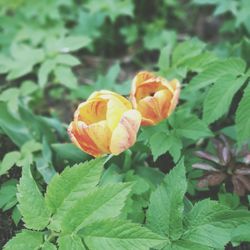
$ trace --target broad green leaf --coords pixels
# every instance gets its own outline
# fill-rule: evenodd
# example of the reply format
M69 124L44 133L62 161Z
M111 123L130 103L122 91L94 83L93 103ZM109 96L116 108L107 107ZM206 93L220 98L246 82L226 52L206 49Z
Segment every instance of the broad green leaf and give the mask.
M15 163L19 160L21 155L20 152L16 151L12 151L14 152L10 152L4 155L4 157L1 163L0 164L0 176L6 173L9 169L13 167Z
M183 64L187 60L200 54L205 47L205 43L202 42L196 39L191 39L178 44L174 50L173 53L172 57L173 65L178 66Z
M7 242L8 243L4 246L3 250L39 250L42 244L43 240L43 233L26 230L23 230L23 231L17 234L17 235Z
M18 186L18 191L17 196L19 203L18 207L23 217L23 221L24 221L27 228L31 229L40 230L44 229L47 225L49 221L50 217L50 213L45 203L44 197L43 197L34 180L31 173L30 169L31 168L27 165L23 167L22 176L20 180L20 184Z
M155 133L150 139L149 144L150 142L150 146L152 153L154 161L156 161L159 156L165 153L170 149L171 145L171 141L169 140L169 136L167 133L163 132L158 132L160 133Z
M91 40L91 39L85 36L71 36L64 38L64 39L60 45L59 51L60 50L62 52L69 53L67 52L79 50L81 48L86 46L90 44Z
M229 108L233 98L235 94L240 88L244 83L246 80L248 78L244 76L237 78L234 75L228 74L219 78L215 83L209 90L207 94L204 102L203 111L203 118L205 122L209 124L217 120L218 119L227 112Z
M70 66L75 66L81 64L81 63L78 58L69 54L59 54L58 56L57 54L56 61L57 63Z
M183 227L182 222L184 207L183 201L187 186L185 175L185 168L183 164L183 160L181 160L177 166L166 176L162 184L151 195L149 208L147 214L147 224L153 231L158 233L162 235L166 235L173 240L175 240L179 238L183 232Z
M20 88L20 94L23 96L27 96L31 94L38 89L37 83L36 85L33 81L27 80L23 82Z
M98 184L103 168L105 158L100 158L69 167L65 168L61 174L56 174L53 178L48 186L46 191L45 198L46 203L50 210L53 214L57 212L62 213L77 202L78 198L84 196L89 192Z
M209 250L213 250L213 249L207 246L205 246L201 244L195 243L191 241L185 240L179 240L175 242L174 242L171 247L170 249L168 248L164 248L164 250Z
M77 85L77 79L71 69L67 66L64 66L60 65L62 66L57 66L54 71L56 79L57 82L71 89L76 89Z
M244 224L240 225L233 230L231 236L233 242L239 242L237 243L246 242L250 242L250 223L246 223L248 224Z
M53 244L47 241L42 245L41 250L57 250L57 247Z
M59 250L84 250L86 249L82 242L81 238L78 235L72 234L69 235L61 236L58 238Z
M93 223L99 220L107 219L116 217L120 215L129 194L131 190L131 184L123 183L116 184L106 185L102 187L96 188L91 192L87 195L83 197L79 194L77 202L73 206L68 208L61 220L61 227L63 232L70 232L77 231L85 226Z
M16 145L20 147L27 141L32 139L31 133L25 125L23 121L19 120L11 114L8 112L6 104L2 102L0 102L0 126L4 132Z
M41 65L38 71L38 82L41 88L44 88L47 83L48 83L48 79L49 75L54 69L56 65L56 63L54 59L49 59L45 61L44 61Z
M181 110L181 111L175 113L170 117L169 122L174 129L175 133L180 137L184 137L190 139L195 140L195 141L201 138L202 138L214 135L212 133L205 122L199 119L196 115L192 114L191 114L185 110Z
M189 91L196 91L202 88L206 87L212 83L213 83L219 78L222 76L227 75L229 73L235 77L244 73L246 66L246 64L242 59L238 58L231 58L223 60L218 60L206 66L206 68L199 74L193 78L187 87Z
M3 183L2 184L0 188L0 209L1 207L2 211L5 211L16 205L17 201L16 197L17 189L16 184L17 186L17 182L15 179L11 179Z
M190 212L186 214L185 220L186 230L185 234L183 235L183 239L185 239L214 248L223 248L231 239L231 233L234 228L238 225L245 223L250 222L250 212L246 210L232 210L225 206L220 205L217 201L212 201L207 199L199 202L195 204L193 208Z
M236 128L238 140L239 143L242 143L250 139L250 117L249 113L250 109L250 83L247 88L244 90L244 94L240 102L236 112Z
M145 250L150 249L169 242L168 239L154 233L139 224L129 222L116 219L109 219L97 222L87 227L80 231L80 235L83 236L85 242L88 248L98 250L108 250L112 249L127 250Z

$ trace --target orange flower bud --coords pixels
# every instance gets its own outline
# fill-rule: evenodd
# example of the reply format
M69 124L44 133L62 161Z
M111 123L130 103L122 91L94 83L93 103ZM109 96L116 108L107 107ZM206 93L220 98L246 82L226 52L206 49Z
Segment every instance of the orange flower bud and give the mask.
M139 112L132 109L131 103L125 98L113 92L103 90L98 92L94 92L88 99L88 100L80 104L74 114L74 119L69 126L68 132L73 143L79 147L80 149L93 156L97 157L102 155L111 153L112 154L117 155L130 147L135 143L137 134L141 121L141 116Z
M131 94L130 97L134 108L140 112L142 116L142 125L146 126L149 125L154 125L158 123L168 117L176 107L178 101L180 90L180 85L179 81L175 79L168 82L165 78L155 76L153 73L143 71L138 73L135 77L132 84Z

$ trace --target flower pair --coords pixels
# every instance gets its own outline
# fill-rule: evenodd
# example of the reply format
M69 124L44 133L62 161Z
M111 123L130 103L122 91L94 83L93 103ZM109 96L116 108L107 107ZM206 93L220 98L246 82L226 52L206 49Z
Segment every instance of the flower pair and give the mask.
M133 145L136 140L136 136L140 126L154 125L161 121L169 116L176 106L179 97L180 87L178 80L167 81L161 77L157 77L148 72L140 72L135 77L132 83L132 88L130 97L131 102L119 94L105 90L95 92L84 102L79 105L74 115L74 119L69 126L68 132L72 141L82 150L95 157L110 153L115 155L119 154Z

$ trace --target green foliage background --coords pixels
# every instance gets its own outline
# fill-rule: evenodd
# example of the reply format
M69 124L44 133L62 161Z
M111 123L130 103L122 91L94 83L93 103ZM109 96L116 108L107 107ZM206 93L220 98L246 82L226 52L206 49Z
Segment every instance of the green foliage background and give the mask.
M239 150L244 144L249 152L250 134L250 4L248 0L159 0L155 1L141 0L45 0L41 1L23 0L8 1L0 0L0 156L0 246L7 250L66 249L171 249L176 250L225 249L250 241L250 220L248 195L240 197L230 193L224 183L214 189L199 189L196 185L197 179L202 175L202 171L192 169L192 164L198 161L192 151L212 148L208 139L222 133L230 138ZM130 149L116 157L89 161L90 157L70 143L66 130L77 104L84 100L95 90L106 89L128 96L132 78L140 70L154 71L167 79L177 78L183 85L178 107L170 118L153 127L142 128L139 133L137 143Z

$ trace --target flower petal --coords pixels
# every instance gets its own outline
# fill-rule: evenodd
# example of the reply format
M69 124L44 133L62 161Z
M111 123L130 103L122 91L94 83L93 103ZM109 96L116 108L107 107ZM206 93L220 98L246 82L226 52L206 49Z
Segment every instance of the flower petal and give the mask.
M171 103L168 114L169 116L175 108L178 102L181 88L181 86L178 80L176 79L175 79L173 80L170 82L169 81L169 85L171 85L174 90L174 94L172 98Z
M106 117L107 123L111 131L113 131L118 124L124 112L128 111L127 105L126 107L120 100L116 98L113 98L109 100L107 106L107 112Z
M111 136L111 132L107 124L107 121L101 121L90 125L86 127L86 131L90 138L91 138L98 148L102 153L103 154L110 153L109 145L110 145Z
M141 116L139 112L135 110L129 110L124 113L118 125L114 130L112 134L111 142L110 146L110 150L112 154L117 155L119 154L130 147L135 143L138 130L140 126L141 120Z
M94 98L92 99L87 101L80 104L77 109L74 116L76 120L81 121L82 121L88 125L94 123L98 122L102 120L105 120L106 116L107 106L107 101L100 98Z
M86 124L85 124L82 122L71 122L71 123L68 128L68 133L72 142L82 150L87 153L95 157L100 156L102 153L93 141L89 136L86 131Z

